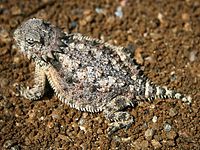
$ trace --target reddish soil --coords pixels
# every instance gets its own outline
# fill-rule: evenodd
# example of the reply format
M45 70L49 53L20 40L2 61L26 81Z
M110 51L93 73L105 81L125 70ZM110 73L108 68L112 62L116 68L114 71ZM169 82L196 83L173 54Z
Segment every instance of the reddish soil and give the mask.
M0 3L0 145L1 149L10 149L14 150L23 149L177 149L200 149L200 115L199 111L200 101L200 2L197 0L167 0L163 1L159 0L138 0L134 1L128 0L117 1L107 0L96 1L87 0L83 1L79 0L67 0L63 2L50 0L17 1L13 0L1 0ZM32 17L42 18L62 28L67 32L78 32L89 36L103 39L115 45L132 46L135 48L135 57L138 63L142 64L145 69L145 73L154 83L165 86L183 93L190 95L194 99L190 107L178 100L161 100L157 99L151 103L147 102L143 103L135 108L127 110L135 117L135 123L128 130L122 129L109 138L106 131L107 127L107 122L101 113L93 114L80 112L65 105L60 102L51 89L48 90L46 95L39 101L30 101L21 97L16 94L15 86L18 84L24 84L27 86L32 86L34 77L34 64L21 54L14 43L12 34L15 28L24 21ZM120 6L122 9L123 14L120 14Z

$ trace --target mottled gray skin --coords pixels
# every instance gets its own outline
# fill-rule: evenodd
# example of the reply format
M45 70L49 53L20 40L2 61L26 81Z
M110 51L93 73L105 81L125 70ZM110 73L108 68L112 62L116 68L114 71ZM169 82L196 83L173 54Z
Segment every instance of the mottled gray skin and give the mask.
M95 112L103 111L104 115L110 122L108 130L108 134L111 134L117 130L125 127L129 128L134 121L132 116L129 113L122 110L128 106L133 106L136 100L152 100L156 98L173 98L180 99L185 102L191 103L191 97L186 97L181 94L163 87L156 86L149 81L143 76L143 72L139 67L132 59L131 54L126 49L126 48L114 46L100 40L87 37L77 33L70 34L62 32L60 29L40 19L30 19L22 24L14 33L14 38L21 51L31 59L32 59L35 64L35 83L33 88L21 89L21 95L28 99L35 100L41 98L44 94L46 81L48 81L61 101L72 107L82 111Z

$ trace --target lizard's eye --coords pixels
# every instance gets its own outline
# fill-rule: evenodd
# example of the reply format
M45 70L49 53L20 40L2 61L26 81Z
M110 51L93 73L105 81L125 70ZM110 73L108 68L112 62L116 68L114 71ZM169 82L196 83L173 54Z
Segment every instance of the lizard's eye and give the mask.
M27 43L31 46L34 46L35 41L32 39L27 39Z
M41 39L40 33L39 32L35 30L30 30L32 31L27 32L25 36L26 43L30 46L33 47L36 43L40 43Z

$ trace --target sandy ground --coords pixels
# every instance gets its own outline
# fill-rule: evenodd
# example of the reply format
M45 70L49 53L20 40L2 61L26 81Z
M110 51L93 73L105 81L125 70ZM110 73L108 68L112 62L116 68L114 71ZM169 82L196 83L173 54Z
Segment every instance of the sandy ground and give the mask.
M168 0L164 1L158 0L128 0L116 1L108 0L96 1L87 0L83 1L79 0L53 1L49 0L17 1L1 0L0 3L0 145L1 149L10 149L14 150L25 149L116 149L191 149L195 150L200 149L200 126L199 122L200 115L199 111L200 101L200 1L196 0ZM116 133L110 138L107 137L107 122L101 113L97 114L86 113L80 112L65 105L60 102L51 89L48 89L45 96L39 101L30 101L16 95L15 85L22 84L29 86L33 85L34 64L21 54L14 44L12 37L13 31L21 22L34 17L45 19L62 28L67 32L79 32L86 35L102 39L115 45L130 46L135 49L135 57L138 63L145 67L145 73L153 82L192 96L193 101L190 107L178 100L161 100L157 99L151 103L147 102L143 103L135 108L127 110L135 117L135 123L127 130L121 130Z

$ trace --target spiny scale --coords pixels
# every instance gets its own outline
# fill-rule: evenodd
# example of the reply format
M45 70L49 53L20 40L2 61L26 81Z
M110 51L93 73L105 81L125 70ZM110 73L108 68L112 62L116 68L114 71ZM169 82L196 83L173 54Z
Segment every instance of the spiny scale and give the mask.
M76 33L69 34L63 32L58 28L40 19L30 19L22 24L14 33L14 38L17 44L23 53L27 55L29 59L32 59L36 66L35 73L35 84L32 89L21 90L22 96L32 100L38 99L43 96L45 89L45 84L47 80L60 100L71 107L82 111L95 112L103 111L104 117L110 121L108 131L109 135L121 128L130 127L134 121L133 117L123 109L129 106L134 106L136 100L152 100L156 98L171 98L180 99L184 102L191 103L191 98L175 92L164 87L160 87L155 85L146 78L139 66L132 58L133 53L129 49L118 46L114 46L101 40L95 39Z

